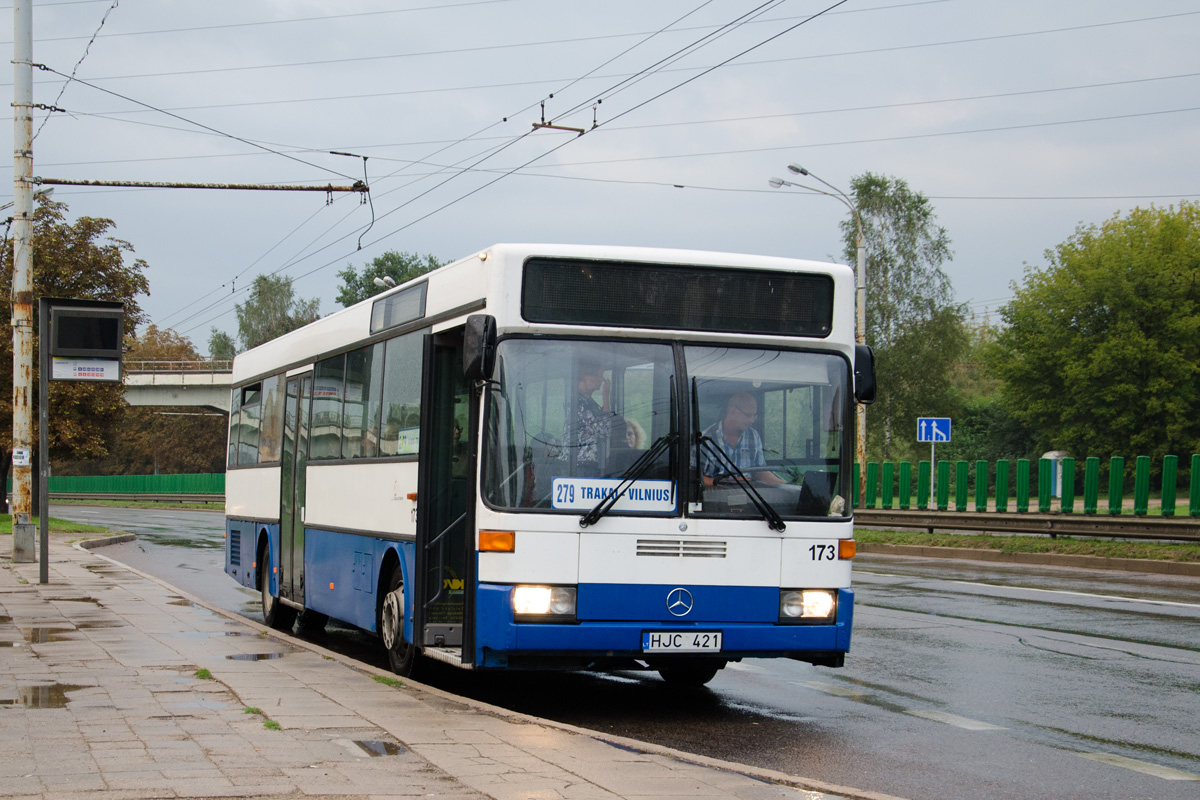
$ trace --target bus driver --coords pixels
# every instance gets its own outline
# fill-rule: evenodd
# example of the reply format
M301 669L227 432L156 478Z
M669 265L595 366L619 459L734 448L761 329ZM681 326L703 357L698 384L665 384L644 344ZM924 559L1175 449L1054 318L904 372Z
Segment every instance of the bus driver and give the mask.
M704 436L708 438L742 471L761 483L780 484L786 482L766 468L763 445L759 432L751 425L757 418L757 402L751 393L743 391L731 396L727 403L724 417L704 431ZM701 470L705 485L713 485L714 477L727 471L710 453L702 448Z

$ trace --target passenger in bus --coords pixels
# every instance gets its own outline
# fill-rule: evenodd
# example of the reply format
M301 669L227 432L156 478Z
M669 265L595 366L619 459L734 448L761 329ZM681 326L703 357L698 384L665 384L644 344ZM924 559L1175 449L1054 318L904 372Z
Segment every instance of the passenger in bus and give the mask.
M574 475L580 477L596 477L604 475L607 464L611 437L617 418L612 412L610 402L611 382L604 376L600 364L584 363L580 368L575 428L567 437L574 452L575 464ZM594 395L598 389L601 393L601 402L597 404Z
M641 425L634 420L626 420L625 435L625 444L629 449L643 450L646 448L647 436Z
M766 468L763 445L760 435L753 425L758 415L757 402L752 394L744 391L733 394L729 399L722 419L704 431L704 436L710 439L735 465L752 479L762 483L778 484L786 482ZM709 451L701 449L701 470L705 485L713 485L715 477L727 471Z
M466 444L462 437L462 426L457 417L453 423L451 458L451 478L464 478L467 473L467 453Z

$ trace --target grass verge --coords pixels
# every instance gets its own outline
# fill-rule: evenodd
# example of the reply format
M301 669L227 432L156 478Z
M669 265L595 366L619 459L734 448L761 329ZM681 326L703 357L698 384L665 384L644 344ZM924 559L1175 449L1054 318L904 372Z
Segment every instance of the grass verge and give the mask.
M860 543L986 549L1009 553L1046 553L1185 562L1200 562L1200 544L1151 541L1123 541L1060 537L1052 539L1047 536L1016 536L981 534L928 533L921 531L886 531L857 529L853 538Z
M50 517L49 522L49 532L54 533L106 533L108 528L63 520ZM12 535L12 514L0 514L0 535ZM40 524L39 518L34 516L31 523L36 526Z

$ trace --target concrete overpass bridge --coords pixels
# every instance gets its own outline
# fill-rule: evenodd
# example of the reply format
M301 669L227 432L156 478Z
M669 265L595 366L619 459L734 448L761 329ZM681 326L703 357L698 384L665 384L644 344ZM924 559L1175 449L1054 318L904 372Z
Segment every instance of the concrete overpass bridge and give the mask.
M228 362L177 362L161 361L149 362L125 361L125 398L131 406L187 406L208 408L225 413L229 412L230 403L231 375Z

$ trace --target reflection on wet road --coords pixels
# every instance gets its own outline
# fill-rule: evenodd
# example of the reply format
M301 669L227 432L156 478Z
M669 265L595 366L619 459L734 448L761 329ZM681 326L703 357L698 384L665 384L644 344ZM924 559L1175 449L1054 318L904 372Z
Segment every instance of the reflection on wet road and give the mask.
M755 660L728 666L705 690L671 693L653 673L484 675L437 668L431 682L449 690L535 715L706 755L881 792L912 797L1194 798L1200 790L1200 580L1085 570L862 556L856 560L855 634L846 668L836 670L777 660ZM254 617L258 599L223 574L221 515L146 512L88 509L146 538L103 552L219 605ZM381 665L379 647L370 635L338 628L322 635L322 643ZM55 508L55 516L75 518L72 510Z

